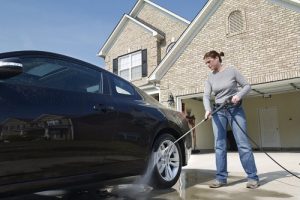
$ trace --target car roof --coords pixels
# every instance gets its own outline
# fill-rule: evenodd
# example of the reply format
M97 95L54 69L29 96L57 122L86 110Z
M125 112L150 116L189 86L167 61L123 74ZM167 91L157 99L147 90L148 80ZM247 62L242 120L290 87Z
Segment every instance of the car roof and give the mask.
M71 60L79 64L87 65L92 68L98 70L102 70L100 71L105 72L111 75L122 79L122 78L113 73L112 72L98 66L84 61L73 57L57 53L50 52L46 51L34 50L24 50L20 51L16 51L6 52L0 53L0 59L8 57L27 56L34 55L41 56L45 56L58 58L62 59ZM129 84L136 88L136 86L131 83L132 82L127 81ZM125 78L124 80L126 81Z
M102 68L98 66L84 61L73 57L57 53L49 52L45 51L31 50L24 50L22 51L16 51L6 52L0 53L0 59L2 58L9 57L26 56L32 55L43 56L53 57L63 59L72 60L72 61L86 65L92 66L94 68L98 69L102 69Z

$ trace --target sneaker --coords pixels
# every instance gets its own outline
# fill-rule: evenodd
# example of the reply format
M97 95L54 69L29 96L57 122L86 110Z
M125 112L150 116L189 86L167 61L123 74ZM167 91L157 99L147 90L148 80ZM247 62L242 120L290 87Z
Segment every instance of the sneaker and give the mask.
M253 189L255 189L259 187L260 186L259 181L250 179L250 181L249 179L246 185L246 188Z
M220 180L214 180L216 181L208 186L211 188L219 188L226 185L226 183L224 182L218 181Z

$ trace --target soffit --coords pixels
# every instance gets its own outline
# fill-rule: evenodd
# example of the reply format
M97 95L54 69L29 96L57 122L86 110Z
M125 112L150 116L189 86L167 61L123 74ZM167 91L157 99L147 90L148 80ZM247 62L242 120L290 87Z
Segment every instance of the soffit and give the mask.
M248 96L262 96L267 97L270 95L274 94L278 94L282 93L299 91L300 93L300 78L295 78L286 80L278 81L254 85L251 86L252 89Z

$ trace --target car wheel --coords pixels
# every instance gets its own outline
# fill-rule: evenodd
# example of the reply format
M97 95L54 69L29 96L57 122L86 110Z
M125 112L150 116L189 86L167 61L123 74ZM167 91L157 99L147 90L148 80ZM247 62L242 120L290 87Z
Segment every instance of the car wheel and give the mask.
M154 144L153 149L152 159L150 159L151 164L148 166L152 166L153 169L150 184L155 188L163 189L172 187L177 181L179 177L181 172L182 162L182 157L180 147L178 143L174 144L175 139L172 135L168 134L164 134L160 136L157 139Z

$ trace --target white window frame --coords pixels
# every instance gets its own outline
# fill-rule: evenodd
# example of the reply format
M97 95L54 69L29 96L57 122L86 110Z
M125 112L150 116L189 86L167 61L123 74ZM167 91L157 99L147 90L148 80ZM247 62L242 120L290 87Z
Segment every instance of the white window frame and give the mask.
M142 51L138 51L128 54L125 55L118 58L118 75L123 78L120 74L121 74L122 71L129 70L129 74L128 81L140 80L142 77ZM139 77L134 79L132 79L132 69L139 67L141 68L141 73ZM122 62L120 62L122 58L125 58L123 57L128 57L129 61L129 67L124 69L120 69L122 68L121 63ZM135 54L140 54L140 64L138 65L134 65L133 67L133 63L132 59L134 55L137 55Z

